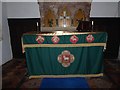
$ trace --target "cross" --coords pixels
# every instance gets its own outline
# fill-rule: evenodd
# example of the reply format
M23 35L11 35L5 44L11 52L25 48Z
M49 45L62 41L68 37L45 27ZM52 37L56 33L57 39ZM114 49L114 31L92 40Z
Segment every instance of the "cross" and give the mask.
M66 15L66 11L63 11L63 16L60 16L60 19L63 19L63 27L66 27L66 19L69 19L71 17L67 16Z

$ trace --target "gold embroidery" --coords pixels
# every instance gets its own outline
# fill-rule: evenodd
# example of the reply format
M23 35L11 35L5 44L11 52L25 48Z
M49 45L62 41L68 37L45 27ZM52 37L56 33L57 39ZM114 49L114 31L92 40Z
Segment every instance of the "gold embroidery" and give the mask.
M38 35L47 36L51 36L58 35L56 36L67 35L75 35L88 34L92 34L103 33L101 32L75 32L61 31L53 31L55 32L44 33L46 32L35 33L37 32L26 33L23 35Z
M79 75L81 74L75 75L33 75L29 76L29 79L34 78L60 78L73 77L96 77L103 76L103 73L99 73L101 74L88 74L82 75L84 74Z
M97 46L106 46L106 43L82 43L80 44L24 44L23 47L26 48L39 47L84 47Z

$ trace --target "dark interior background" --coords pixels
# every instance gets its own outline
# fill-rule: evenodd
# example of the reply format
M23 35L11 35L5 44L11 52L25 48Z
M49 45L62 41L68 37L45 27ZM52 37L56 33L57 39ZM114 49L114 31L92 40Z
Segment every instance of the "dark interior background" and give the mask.
M96 17L98 18L90 18L90 21L94 21L94 31L100 31L107 32L108 34L108 36L107 47L104 55L106 59L117 59L118 57L119 48L120 42L119 38L120 38L119 34L120 26L120 22L119 18L100 18ZM40 19L41 18L32 18L28 19L30 18L17 19L19 18L15 19L9 18L8 20L10 33L11 39L11 43L13 55L13 58L25 58L25 56L22 52L21 38L23 34L24 33L32 31L36 31L37 29L36 24L38 21L40 26ZM40 27L38 28L40 31Z
M28 19L30 18L24 19L26 18L23 19L8 19L9 29L10 31L11 43L13 55L13 58L25 58L25 56L22 52L22 49L21 38L23 34L24 33L32 31L36 31L37 29L37 25L36 25L38 21L40 26L40 18L36 18L30 19L32 18ZM39 27L38 29L40 29Z

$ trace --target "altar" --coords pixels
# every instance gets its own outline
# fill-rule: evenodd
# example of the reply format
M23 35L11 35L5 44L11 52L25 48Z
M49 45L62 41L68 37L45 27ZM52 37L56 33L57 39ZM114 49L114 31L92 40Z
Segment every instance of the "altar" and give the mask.
M26 55L26 61L29 78L34 78L53 77L94 77L103 76L103 53L106 47L107 37L107 33L105 32L93 32L93 30L94 22L89 20L90 11L91 5L91 0L87 0L86 2L54 2L49 2L39 2L39 7L41 19L40 17L40 32L38 29L36 30L38 32L33 32L25 33L22 37L22 45L23 51ZM37 28L38 28L39 26L37 22Z
M107 35L107 33L103 32L73 32L61 31L57 31L55 32L51 32L47 33L43 32L37 33L38 32L25 33L22 37L22 43L23 51L26 55L26 61L28 73L30 77L28 78L34 78L53 77L94 77L103 76L103 53L106 47Z

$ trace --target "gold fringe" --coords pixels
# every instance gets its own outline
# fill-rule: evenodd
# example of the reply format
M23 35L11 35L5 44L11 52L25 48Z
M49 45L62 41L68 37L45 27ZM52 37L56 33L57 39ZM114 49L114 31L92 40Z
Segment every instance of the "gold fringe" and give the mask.
M27 48L40 47L84 47L97 46L106 46L106 43L84 43L80 44L25 44L24 43L23 48Z
M21 38L22 46L22 53L26 52L25 51L24 45L23 42L23 38Z
M60 78L73 77L96 77L103 76L103 73L99 73L101 74L93 74L81 75L35 75L29 76L29 79L34 78Z
M47 33L43 32L38 33L34 32L26 33L23 35L38 35L47 36L51 36L58 35L56 36L67 35L74 35L87 34L91 34L104 33L102 32L75 32L61 31L55 31L53 32L45 32Z

